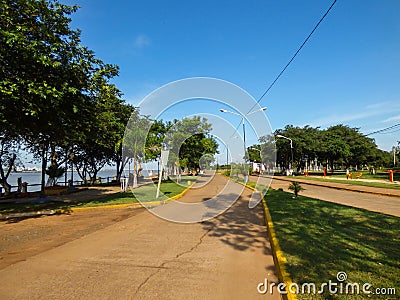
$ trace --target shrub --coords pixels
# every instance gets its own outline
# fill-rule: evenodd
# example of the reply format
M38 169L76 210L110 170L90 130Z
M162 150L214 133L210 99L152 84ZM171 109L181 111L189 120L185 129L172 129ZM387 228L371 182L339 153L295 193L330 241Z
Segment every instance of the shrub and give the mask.
M299 182L292 182L289 186L289 190L292 190L294 192L296 200L298 198L298 194L305 189L303 187L302 188Z

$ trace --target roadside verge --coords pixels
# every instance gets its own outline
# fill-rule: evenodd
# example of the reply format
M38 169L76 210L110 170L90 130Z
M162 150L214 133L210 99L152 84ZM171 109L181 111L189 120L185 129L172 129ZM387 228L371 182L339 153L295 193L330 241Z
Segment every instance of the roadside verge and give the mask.
M278 278L280 283L284 283L285 285L286 294L281 294L282 299L287 300L297 300L297 296L289 291L289 287L292 283L292 279L286 269L286 259L283 254L279 245L279 242L276 236L271 216L265 199L263 197L262 202L263 208L266 226L269 239L271 246L272 253ZM238 183L253 191L257 191L256 189L244 183L234 180Z
M0 221L5 220L17 218L26 218L43 216L47 216L61 214L76 212L80 211L97 210L117 209L128 208L139 208L143 207L142 203L128 203L124 204L102 205L97 206L79 207L69 207L58 209L41 210L37 211L17 213L3 214L0 215ZM149 206L155 206L168 203L172 201L176 200L184 196L187 192L194 184L194 182L184 190L180 193L172 197L165 200L159 201L155 201L145 202Z

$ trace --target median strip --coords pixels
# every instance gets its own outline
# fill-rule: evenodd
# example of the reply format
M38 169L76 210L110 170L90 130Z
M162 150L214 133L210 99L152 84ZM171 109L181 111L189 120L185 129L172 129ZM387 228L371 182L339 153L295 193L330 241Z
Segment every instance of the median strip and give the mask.
M285 265L287 261L279 245L279 242L276 236L271 216L265 199L263 197L262 202L264 214L268 235L271 246L272 253L275 264L277 275L280 282L285 284L286 294L281 294L281 297L285 300L297 300L297 296L288 290L292 283L291 275L287 271ZM257 189L242 182L237 180L233 180L240 184L253 191L257 191Z

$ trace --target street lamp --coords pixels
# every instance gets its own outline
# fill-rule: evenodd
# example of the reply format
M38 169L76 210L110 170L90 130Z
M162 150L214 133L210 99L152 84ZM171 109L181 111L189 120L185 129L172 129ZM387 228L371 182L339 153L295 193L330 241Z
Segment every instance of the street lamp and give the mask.
M241 120L243 128L243 136L244 146L245 162L246 160L246 138L245 127L245 123L244 121L246 117L247 116L251 115L257 112L266 110L267 108L266 106L255 111L245 114L238 113L234 112L224 109L220 109L220 112L233 114L241 117L242 120Z
M69 158L71 162L71 171L70 184L68 188L68 191L75 191L76 189L76 187L74 185L74 173L73 175L74 169L74 159L75 155L74 152L71 152L69 156Z
M228 113L242 117L241 118L241 120L243 128L243 139L244 153L244 157L245 163L247 162L247 158L246 154L247 152L246 145L246 141L245 124L245 120L246 116L248 116L260 111L263 111L267 109L267 107L263 107L255 111L245 114L238 113L234 112L224 109L220 109L220 112L224 113ZM246 179L245 180L246 182Z
M292 168L293 162L293 143L292 139L289 138L285 136L278 134L279 135L275 135L277 136L275 137L282 138L286 139L290 141L291 157L291 161L290 168Z

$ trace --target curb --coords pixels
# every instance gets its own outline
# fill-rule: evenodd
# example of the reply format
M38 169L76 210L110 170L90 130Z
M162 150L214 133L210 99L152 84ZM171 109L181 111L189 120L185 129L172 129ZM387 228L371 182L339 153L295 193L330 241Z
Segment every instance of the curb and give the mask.
M278 278L280 282L285 284L286 294L281 294L281 298L285 300L298 300L297 296L289 291L289 287L292 283L290 275L287 271L285 265L287 261L283 254L282 250L280 248L278 240L276 236L271 216L265 199L263 197L262 201L265 219L268 235L270 241L272 253L275 264L276 269ZM256 191L256 189L241 182L235 181L236 182L253 191Z
M281 294L281 297L286 300L297 300L297 296L289 291L289 287L292 283L290 275L287 271L285 265L287 261L283 254L282 250L280 248L278 240L276 236L271 216L268 207L264 198L263 197L262 202L264 210L265 221L267 226L268 231L268 235L271 245L272 250L273 258L275 262L277 270L278 279L285 284L285 287L287 294Z
M133 203L129 204L120 204L108 205L100 206L102 205L97 206L79 207L71 208L71 212L78 211L96 210L105 209L103 210L110 209L126 208L128 207L133 208L137 208L141 207L140 203Z
M355 192L372 194L386 196L398 198L400 198L400 195L390 194L392 193L379 192L362 190L358 190L346 187L332 186L321 184L316 182L312 182L312 180L305 180L293 178L293 179L280 178L275 176L273 176L272 180L278 180L291 182L296 181L305 184L323 187L340 190L343 190ZM337 183L340 184L342 183ZM361 186L363 185L358 185Z
M20 218L37 217L45 215L49 215L62 214L66 212L70 213L76 211L76 212L80 211L101 210L125 208L129 207L130 208L138 208L145 207L140 203L132 203L128 204L120 204L99 206L77 207L68 209L46 210L31 212L20 213L16 213L0 215L0 220L6 220L14 218ZM159 201L145 202L150 206L154 206L158 205L165 204L178 199L184 196L188 191L195 183L193 183L180 193L174 196L163 201Z
M193 181L193 183L180 193L172 197L165 200L155 201L143 202L143 204L141 203L136 203L139 204L141 206L145 207L150 206L155 206L163 204L166 204L170 202L178 199L184 196L195 183ZM143 205L144 203L145 205L145 206Z

